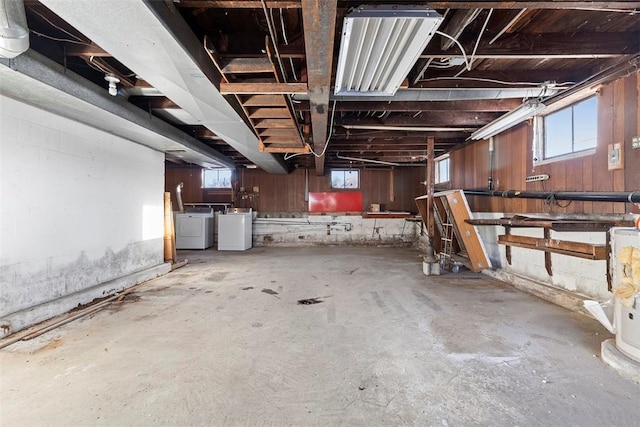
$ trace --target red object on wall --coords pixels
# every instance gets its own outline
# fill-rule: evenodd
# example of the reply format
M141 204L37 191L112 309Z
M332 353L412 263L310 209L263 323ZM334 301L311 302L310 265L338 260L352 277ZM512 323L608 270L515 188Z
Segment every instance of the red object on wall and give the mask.
M309 192L309 212L362 212L362 192Z

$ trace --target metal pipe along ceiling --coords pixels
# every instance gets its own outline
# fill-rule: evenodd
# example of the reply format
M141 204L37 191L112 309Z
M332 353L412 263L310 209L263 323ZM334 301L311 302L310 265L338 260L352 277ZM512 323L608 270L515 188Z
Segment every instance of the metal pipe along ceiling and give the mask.
M617 202L640 203L640 191L626 192L566 192L562 191L558 192L533 192L509 190L505 191L477 190L467 190L463 190L466 195L487 196L492 197L515 198L542 199L550 199L570 201L612 202Z

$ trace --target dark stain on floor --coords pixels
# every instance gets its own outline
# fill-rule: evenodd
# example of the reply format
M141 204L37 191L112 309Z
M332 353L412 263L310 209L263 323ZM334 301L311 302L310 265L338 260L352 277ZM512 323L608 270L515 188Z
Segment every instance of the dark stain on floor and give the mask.
M298 304L301 305L309 305L321 303L325 302L323 301L319 298L311 298L309 299L302 299L297 301Z

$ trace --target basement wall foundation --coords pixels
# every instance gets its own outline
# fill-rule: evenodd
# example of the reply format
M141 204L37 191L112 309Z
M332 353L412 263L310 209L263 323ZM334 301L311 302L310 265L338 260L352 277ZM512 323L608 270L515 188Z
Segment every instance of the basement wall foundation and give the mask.
M300 246L325 245L391 246L412 246L415 242L416 238L420 231L419 223L408 221L402 218L385 218L381 219L363 218L359 215L310 215L306 213L281 214L277 213L260 213L253 223L253 246Z
M589 260L558 254L551 254L553 276L549 276L545 268L544 257L544 251L512 247L512 265L507 262L505 252L505 245L498 245L498 235L504 234L504 227L498 226L481 226L477 227L496 273L505 278L498 278L514 284L519 283L524 286L525 281L529 281L531 289L537 288L542 285L568 292L582 298L592 299L603 301L610 299L612 295L607 289L606 268L606 260L599 261ZM574 241L595 244L605 244L605 232L559 232L551 231L551 238L569 241ZM511 234L544 238L543 228L512 228ZM479 212L474 214L475 219L494 219L513 215L505 213L495 213ZM572 301L567 308L575 305Z
M0 96L0 193L3 199L0 208L0 336L15 332L97 298L105 296L168 271L163 254L164 182L164 154L122 138L4 96Z

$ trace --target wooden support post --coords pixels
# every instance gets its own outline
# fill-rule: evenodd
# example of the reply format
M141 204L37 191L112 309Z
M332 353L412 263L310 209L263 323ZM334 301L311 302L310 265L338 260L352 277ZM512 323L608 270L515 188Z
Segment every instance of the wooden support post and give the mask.
M435 144L433 136L427 139L427 160L426 175L427 203L427 233L431 244L433 247L435 234L434 232L435 226L433 208L434 210L433 200L435 180L435 160L434 156L435 150Z
M164 261L168 262L172 261L173 257L172 241L172 228L173 230L172 221L172 216L173 214L171 208L171 196L170 192L165 192L164 195Z
M507 245L506 247L505 245L505 254L507 261L509 265L512 265L512 259L511 246ZM505 235L507 235L507 236L511 234L511 227L509 226L505 226Z
M610 230L607 230L606 233L605 242L606 264L606 274L608 290L610 293L613 289L612 282L612 272L611 259L612 255L611 240Z
M549 276L553 276L551 257L551 253L546 251L545 252L545 267L547 272ZM548 241L551 237L551 231L550 229L545 227L544 230L544 239Z

